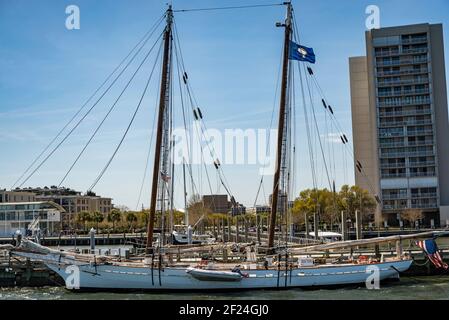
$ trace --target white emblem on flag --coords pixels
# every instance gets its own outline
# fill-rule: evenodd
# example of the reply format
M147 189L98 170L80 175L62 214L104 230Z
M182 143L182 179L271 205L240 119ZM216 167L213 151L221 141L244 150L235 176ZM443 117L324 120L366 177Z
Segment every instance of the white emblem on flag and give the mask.
M304 59L307 55L307 51L303 48L298 48L298 51L302 56Z

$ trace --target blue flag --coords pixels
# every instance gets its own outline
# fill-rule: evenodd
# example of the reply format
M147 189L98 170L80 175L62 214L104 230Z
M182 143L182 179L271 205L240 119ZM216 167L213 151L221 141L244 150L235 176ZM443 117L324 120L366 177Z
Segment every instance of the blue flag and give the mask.
M314 64L316 60L315 57L315 52L314 54L313 48L309 48L304 46L299 45L292 41L290 41L290 46L289 59L291 60L306 61Z

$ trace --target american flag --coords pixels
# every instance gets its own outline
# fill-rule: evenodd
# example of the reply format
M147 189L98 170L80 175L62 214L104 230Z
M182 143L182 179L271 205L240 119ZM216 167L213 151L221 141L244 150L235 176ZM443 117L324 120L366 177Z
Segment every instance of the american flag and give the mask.
M439 252L438 246L437 245L434 239L428 239L426 240L416 241L416 245L420 247L427 255L430 261L434 264L436 268L439 268L448 269L448 265L444 262Z

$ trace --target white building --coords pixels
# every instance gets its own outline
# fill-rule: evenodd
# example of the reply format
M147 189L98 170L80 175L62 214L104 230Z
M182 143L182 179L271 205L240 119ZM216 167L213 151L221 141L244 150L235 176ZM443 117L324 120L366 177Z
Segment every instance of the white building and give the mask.
M61 213L65 212L61 206L52 202L24 202L20 203L0 203L0 237L12 237L17 230L20 230L24 235L28 233L27 230L29 225L33 222L38 223L42 235L50 236L51 235L55 235L60 231L61 221Z

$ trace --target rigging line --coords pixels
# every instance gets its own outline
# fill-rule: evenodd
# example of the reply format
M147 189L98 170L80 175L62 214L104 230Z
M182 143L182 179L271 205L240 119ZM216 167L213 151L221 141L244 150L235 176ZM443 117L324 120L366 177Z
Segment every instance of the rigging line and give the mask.
M22 187L43 165L59 148L71 135L79 126L91 112L101 100L117 81L121 76L127 69L137 56L146 44L153 34L156 28L147 38L142 45L134 55L131 59L113 81L100 96L96 101L90 108L68 133L65 136L39 164L27 177L18 187Z
M175 40L174 45L177 69L178 73L178 83L180 91L181 105L182 105L183 117L184 127L187 133L187 131L188 127L186 117L188 117L188 115L185 111L185 105L183 92L183 88L184 88L181 84L180 78L181 74L180 67L180 58L178 55L178 46L176 42ZM190 183L191 181L192 194L196 194L200 193L194 181L191 160L191 155L190 150L189 139L187 139L187 152L188 160L190 160L186 163L188 168L188 172L191 179ZM176 30L176 24L174 21L175 29ZM175 32L175 37L176 35L176 31Z
M369 188L370 188L374 195L376 195L376 193L372 184L363 167L361 169L361 173L362 175L365 179L368 184ZM346 150L350 155L354 162L354 164L356 160L355 157L355 152L353 148L351 152L350 149L349 143L345 143L347 144L344 144L344 148L348 149ZM344 135L344 131L341 126L338 120L335 116L336 115L332 114L331 118L335 123L342 135L343 133ZM327 100L315 76L313 74L312 78L319 91L321 92L321 96L327 101Z
M300 81L300 86L301 90L304 109L305 122L306 126L306 131L308 144L309 154L309 159L311 166L312 179L313 185L316 190L317 187L316 172L315 163L315 159L314 152L311 139L311 134L310 129L309 118L307 109L307 105L305 97L304 84L304 80L302 75L301 68L300 64L298 62L297 67L298 65L298 70Z
M201 8L183 9L173 10L173 12L185 12L204 11L212 11L221 10L238 9L255 8L266 7L270 7L286 5L283 3L273 3L271 4L265 4L251 5L239 6L219 7Z
M101 179L115 157L120 148L124 141L131 127L140 108L143 100L146 94L156 66L160 56L162 45L162 41L159 50L157 54L155 63L154 64L150 74L143 92L141 96L138 104L128 125L120 141L111 157L105 166L102 170L99 176L95 179L93 184L90 186L88 190L91 191L98 183Z
M186 78L186 87L192 110L194 113L195 109L194 106L199 104L195 97L189 81ZM201 136L198 130L198 126L195 126L198 137L200 141L202 136L206 141L210 141L205 133L207 129L204 121L201 118L199 121L199 125L201 132ZM219 166L218 170L221 182L230 196L232 197L232 193L230 189L229 183L227 181L221 166ZM177 43L178 41L177 47L179 51L179 54L181 58L181 68L184 73L186 73L185 68L184 61L182 57L182 53L180 45L180 41L175 23L175 36ZM209 143L205 143L209 150L210 155L213 161L214 160L214 154L216 158L216 153L213 147L211 147ZM211 189L211 193L213 192L210 184L210 180L206 165L204 164L205 170L210 189ZM202 150L201 155L204 163L204 155ZM201 123L203 126L202 128ZM225 182L227 185L226 187Z
M66 179L74 167L94 138L106 120L114 109L117 104L134 79L137 74L153 50L156 45L162 37L163 33L156 39L156 41L145 56L135 71L130 79L125 86L104 117L91 136L66 173L60 182L58 187L62 185L62 184Z
M271 129L273 124L278 93L282 66L282 64L283 58L281 54L280 57L278 68L276 84L275 89L275 95L274 95L272 111L271 116L269 127L268 135L265 148L265 157L267 157L269 145L270 143L271 133ZM264 180L265 174L265 166L262 167L262 172L259 186L258 191L255 198L254 205L255 206L258 199L259 194L260 190L260 185L262 185Z
M154 111L153 124L153 128L151 131L150 142L149 147L146 158L145 167L143 176L141 184L139 191L139 194L136 207L136 211L137 211L140 203L141 197L143 190L144 185L149 163L150 153L151 155L152 143L155 130L154 125L155 127L155 121L157 113L155 112Z
M325 168L328 181L330 189L332 189L332 185L330 181L329 171L328 168L322 144L320 133L317 122L315 111L315 107L312 98L309 84L307 87L308 88L309 96L311 104L311 108L315 126L316 127L317 135L322 156ZM304 72L306 78L306 73L304 68Z
M174 48L176 60L176 64L178 75L178 84L180 93L181 107L182 111L183 123L186 134L187 134L187 130L188 128L187 124L185 107L184 100L183 87L181 83L181 72L179 64L180 64L178 54L178 50L176 40L174 43ZM186 139L187 149L187 156L189 160L189 166L191 161L190 148L190 143L189 139Z
M182 86L180 77L181 77L180 63L180 59L178 53L178 47L176 41L174 43L177 71L178 71L178 84L180 92L180 96L182 109L183 119L184 128L187 134L188 128L187 122L186 118L189 116L188 115L185 111L185 104L183 90L184 87ZM187 152L188 162L186 163L189 171L189 174L191 178L191 182L192 194L199 193L199 191L194 181L193 177L192 166L192 162L190 150L191 146L190 145L190 140L186 138L187 148ZM184 159L185 161L185 156Z
M158 27L158 26L162 21L165 16L165 13L145 34L140 40L122 60L119 64L107 77L104 81L85 102L78 110L74 115L64 126L50 142L33 161L22 174L14 183L11 187L12 190L17 184L29 171L34 165L43 155L50 147L61 135L65 130L74 120L81 112L85 107L104 86L109 80L124 63L131 55L134 51L154 29Z
M153 119L152 131L151 132L149 148L147 153L144 172L141 183L141 186L140 186L138 199L136 207L138 208L141 198L145 182L146 175L148 170L149 162L150 157L152 148L154 134L156 131L156 122L157 112L154 112ZM160 90L161 83L159 81L158 84L157 92L161 91ZM160 68L159 73L159 79L161 78L162 70L162 68ZM158 103L157 101L155 107ZM159 100L159 97L156 99Z
M321 141L321 137L319 135L319 131L316 118L313 101L311 95L310 86L307 80L307 76L304 68L304 75L308 90L311 104L311 108L313 117L318 135L318 139L323 159L326 171L328 182L332 190L332 186L330 182L329 174L323 149ZM296 21L295 17L293 17L295 24L294 22L294 27L296 31L295 36L295 40L297 40L299 44L300 43L299 34L296 23ZM301 70L300 66L298 70ZM301 78L302 80L302 75Z

